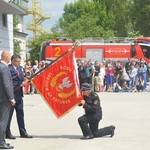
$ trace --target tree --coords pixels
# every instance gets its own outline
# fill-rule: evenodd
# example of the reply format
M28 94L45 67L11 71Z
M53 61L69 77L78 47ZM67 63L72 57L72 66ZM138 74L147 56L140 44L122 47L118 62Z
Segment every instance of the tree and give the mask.
M51 31L54 37L63 37L64 35L64 34L58 22L54 23L56 24L51 28Z
M19 55L21 51L21 47L20 46L21 41L16 39L13 39L14 50L14 54L18 54Z
M90 36L91 37L105 37L114 36L114 31L112 30L113 22L114 22L112 14L106 12L106 8L104 4L99 5L95 4L92 0L80 0L76 1L74 3L66 4L64 8L64 13L62 17L60 18L59 23L65 35L66 36L73 39L82 39Z
M112 4L110 7L108 0L106 6L107 6L107 10L112 12L115 20L114 29L116 33L116 36L119 37L126 37L128 34L132 29L130 14L130 12L131 2L128 0L111 0L111 4Z
M59 23L65 35L70 37L71 38L75 39L80 38L84 38L88 36L92 36L95 37L100 36L104 38L112 37L116 36L117 37L124 37L128 35L128 32L131 32L133 27L132 28L130 13L131 4L131 0L82 0L78 0L73 3L67 4L66 4L64 8L64 13L62 17L60 18Z
M132 24L134 25L134 29L135 31L139 31L141 35L146 36L150 36L150 0L133 0L132 7Z

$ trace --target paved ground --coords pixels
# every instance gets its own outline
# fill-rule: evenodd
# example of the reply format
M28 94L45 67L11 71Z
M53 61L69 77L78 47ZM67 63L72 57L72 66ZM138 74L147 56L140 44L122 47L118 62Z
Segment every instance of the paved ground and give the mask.
M60 119L57 119L51 110L38 94L34 95L25 95L24 101L25 103L25 113L26 127L29 133L35 137L32 139L24 139L20 138L17 126L15 115L14 116L12 124L12 129L13 135L17 136L16 140L6 140L13 145L15 150L80 150L78 149L85 150L150 150L150 92L134 93L108 93L104 92L99 94L101 98L101 102L103 109L103 119L101 122L100 127L104 127L112 124L116 126L116 130L115 135L113 138L106 137L85 141L79 139L82 135L76 119L84 113L82 107L76 107L69 113L64 117Z

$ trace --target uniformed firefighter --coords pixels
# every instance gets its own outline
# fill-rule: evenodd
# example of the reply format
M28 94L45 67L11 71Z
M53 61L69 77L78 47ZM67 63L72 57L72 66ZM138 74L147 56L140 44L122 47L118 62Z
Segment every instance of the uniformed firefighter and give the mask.
M84 100L81 100L81 104L80 102L79 106L83 106L83 107L85 110L85 114L82 116L78 118L78 122L80 126L81 130L83 134L83 137L81 139L85 140L89 139L93 139L95 137L100 137L108 135L111 137L115 136L114 135L115 126L113 125L99 129L98 130L99 123L102 118L102 108L100 104L100 100L98 95L92 89L90 84L84 83L81 88L82 93L83 97Z

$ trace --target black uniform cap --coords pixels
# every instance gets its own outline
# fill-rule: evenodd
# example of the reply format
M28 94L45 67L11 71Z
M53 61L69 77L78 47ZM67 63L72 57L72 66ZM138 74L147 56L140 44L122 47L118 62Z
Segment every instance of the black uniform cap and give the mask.
M81 89L81 91L93 90L92 89L91 85L87 83L83 83Z

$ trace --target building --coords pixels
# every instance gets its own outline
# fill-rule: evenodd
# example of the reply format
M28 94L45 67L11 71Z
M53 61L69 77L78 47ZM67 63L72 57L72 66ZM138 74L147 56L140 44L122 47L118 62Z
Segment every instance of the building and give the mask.
M20 41L21 53L21 55L24 61L26 54L26 39L27 33L26 35L23 31L23 16L26 15L27 15L27 10L28 0L0 0L0 54L2 50L10 50L13 55L14 50L13 43L14 38L16 39ZM13 28L13 15L17 15L19 20L18 29L18 30L14 37Z

